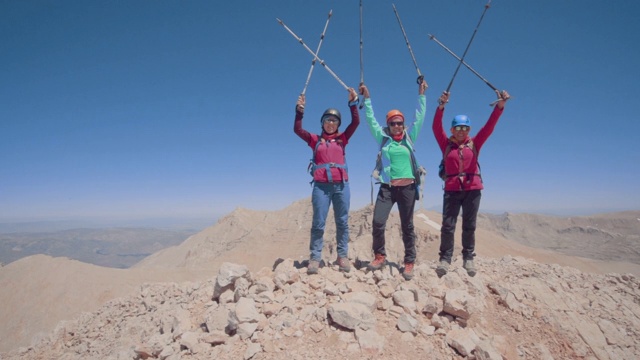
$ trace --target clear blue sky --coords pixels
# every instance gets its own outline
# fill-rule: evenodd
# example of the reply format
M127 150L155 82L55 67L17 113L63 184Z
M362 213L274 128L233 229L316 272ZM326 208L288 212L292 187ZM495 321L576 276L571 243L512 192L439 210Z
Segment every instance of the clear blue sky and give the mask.
M345 83L356 88L360 78L359 31L359 1L0 1L0 221L58 219L80 217L217 217L239 207L275 211L311 195L306 169L312 150L293 133L294 106L309 71L312 56L275 20L280 18L315 50L330 9L334 11L319 55ZM485 187L481 211L537 212L575 214L640 208L639 100L640 94L640 2L630 0L492 1L465 60L494 85L509 92L513 97L480 157ZM417 142L419 161L429 170L424 207L441 209L442 189L436 170L441 156L430 128L437 98L449 83L457 62L428 37L429 32L461 56L482 13L485 0L421 1L395 0L396 5L419 66L428 83L426 120ZM379 121L390 108L398 108L413 118L417 93L416 72L393 11L392 1L364 0L364 77ZM489 87L465 68L460 68L445 115L447 123L457 113L470 115L476 132L488 118L495 95ZM347 148L354 211L370 202L370 176L377 148L362 114L362 123ZM345 115L342 130L348 121L347 92L320 66L316 66L307 93L306 130L320 131L319 116L328 107L338 107Z

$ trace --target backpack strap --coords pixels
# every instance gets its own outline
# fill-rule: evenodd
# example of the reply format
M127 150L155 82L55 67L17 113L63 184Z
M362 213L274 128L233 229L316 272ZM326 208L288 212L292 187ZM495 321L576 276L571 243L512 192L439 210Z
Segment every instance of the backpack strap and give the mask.
M326 168L327 179L332 184L333 180L331 168L337 168L348 173L348 167L346 163L346 156L344 157L345 161L345 164L330 163L320 164L316 164L316 153L318 149L321 144L326 144L328 147L330 142L328 142L320 136L315 146L312 159L311 159L308 167L308 171L312 177L311 185L314 181L313 179L315 172L319 168ZM345 149L341 141L333 141L341 146L344 156ZM343 183L345 178L343 175L342 180Z
M316 169L321 168L325 168L326 170L328 181L330 183L334 182L332 177L331 168L334 168L343 169L348 172L348 168L346 164L342 165L343 164L329 163L324 163L326 164L314 165L312 167L312 172L314 173ZM344 182L344 178L343 176L342 182Z
M380 145L376 160L376 163L371 175L371 204L374 204L374 178L375 180L375 184L381 183L380 174L382 171L382 157L381 153L382 149L389 140L389 137L384 137ZM388 135L389 135L388 127L386 127L382 130Z
M427 172L424 167L419 165L415 156L415 146L411 137L407 132L405 137L411 148L410 152L412 163L412 168L414 176L416 186L417 186L416 192L416 196L415 200L418 201L422 200L421 207L424 208L424 187L425 179Z
M410 151L411 161L415 184L418 187L417 192L416 201L423 200L423 191L426 173L426 169L418 164L417 160L414 153L415 149L413 142L409 134L405 132L405 137L410 146L409 151ZM381 183L380 174L382 171L382 148L384 147L391 137L390 132L388 127L384 127L383 130L386 135L380 144L375 166L371 176L371 204L374 204L374 178L376 184Z
M461 146L458 145L449 140L446 147L441 164L442 168L442 172L441 177L443 181L451 177L458 177L462 187L463 179L470 175L479 176L482 182L480 171L480 166L478 158L478 153L473 140L471 140ZM453 147L457 148L459 159L460 159L458 173L454 174L446 174L445 161ZM464 162L463 151L465 147L470 149L474 154L475 160L478 167L478 173L474 174L468 174L464 172Z

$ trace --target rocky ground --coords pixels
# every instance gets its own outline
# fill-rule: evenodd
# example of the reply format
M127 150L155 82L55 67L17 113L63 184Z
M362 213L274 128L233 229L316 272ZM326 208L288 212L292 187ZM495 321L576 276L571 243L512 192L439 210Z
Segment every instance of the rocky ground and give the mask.
M434 271L435 262L430 261L417 265L415 279L406 282L394 265L372 273L354 267L350 273L338 273L336 265L326 264L317 275L307 275L303 264L291 259L276 261L273 267L251 273L247 266L228 263L222 265L216 278L198 282L144 284L136 294L112 300L96 311L59 324L57 329L33 345L0 355L0 359L168 359L332 359L336 358L369 359L377 358L390 359L425 358L434 359L640 359L640 281L633 275L583 273L573 268L534 262L521 257L477 258L478 275L469 278L457 260L448 274L439 279ZM356 258L355 265L365 265Z

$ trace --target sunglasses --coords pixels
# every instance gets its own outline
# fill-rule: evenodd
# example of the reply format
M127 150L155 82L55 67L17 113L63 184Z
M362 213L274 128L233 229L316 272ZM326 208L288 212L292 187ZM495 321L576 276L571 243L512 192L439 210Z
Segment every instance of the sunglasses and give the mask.
M402 122L391 122L390 121L389 126L402 126L405 124Z
M323 119L323 122L326 123L328 122L333 123L339 122L340 121L336 118L334 117L327 117Z
M471 128L468 126L456 126L454 129L457 131L467 131Z

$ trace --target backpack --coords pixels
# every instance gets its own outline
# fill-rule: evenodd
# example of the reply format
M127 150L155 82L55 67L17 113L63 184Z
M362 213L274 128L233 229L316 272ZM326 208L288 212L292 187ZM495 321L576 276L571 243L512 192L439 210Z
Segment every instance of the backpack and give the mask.
M345 158L345 165L333 163L317 164L316 161L316 153L318 148L321 144L325 144L328 142L324 139L320 135L315 145L312 158L310 160L307 170L311 176L313 180L309 183L313 185L314 179L313 181L314 174L317 168L326 168L327 176L329 182L333 182L332 175L330 168L337 168L344 169L348 174L348 168L346 162L346 155ZM345 155L345 148L342 143L342 139L336 139L332 141L335 141L341 147L344 155Z
M454 174L446 174L445 169L445 160L453 147L451 142L449 141L442 159L439 165L439 170L438 174L441 179L445 181L450 177L458 176L461 172ZM466 147L472 150L477 162L478 160L478 155L477 150L472 140L468 141L470 142L465 143L463 147ZM478 161L478 169L480 172L480 165ZM480 175L479 173L476 175Z
M410 136L407 133L406 138L413 150L410 151L412 167L414 177L416 186L416 201L423 200L423 194L424 180L427 173L426 169L418 163L414 153L415 148ZM377 184L381 183L380 177L380 173L382 170L382 149L390 138L384 137L382 142L381 142L377 156L376 163L371 175L372 179L371 190L371 202L373 205L373 181L375 178ZM384 129L385 134L389 135L389 130L387 126Z

